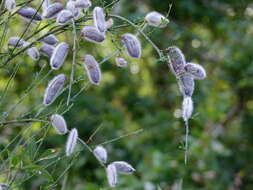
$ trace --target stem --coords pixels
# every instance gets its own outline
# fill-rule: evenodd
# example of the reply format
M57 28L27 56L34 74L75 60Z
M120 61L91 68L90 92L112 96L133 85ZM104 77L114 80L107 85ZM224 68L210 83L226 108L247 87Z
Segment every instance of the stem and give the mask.
M188 156L188 143L189 129L188 120L186 120L185 123L186 132L185 137L185 151L184 160L185 166L187 164Z

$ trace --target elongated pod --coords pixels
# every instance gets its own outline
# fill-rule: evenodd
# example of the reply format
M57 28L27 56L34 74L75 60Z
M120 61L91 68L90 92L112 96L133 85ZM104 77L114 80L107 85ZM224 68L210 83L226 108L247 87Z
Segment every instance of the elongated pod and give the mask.
M128 55L132 57L133 58L140 58L141 56L141 44L137 37L135 35L128 33L127 33L123 35L122 34L121 38L123 42L127 49Z
M55 48L51 57L50 62L51 68L54 70L58 70L63 64L68 54L69 49L69 45L67 43L63 42L61 43L59 43Z

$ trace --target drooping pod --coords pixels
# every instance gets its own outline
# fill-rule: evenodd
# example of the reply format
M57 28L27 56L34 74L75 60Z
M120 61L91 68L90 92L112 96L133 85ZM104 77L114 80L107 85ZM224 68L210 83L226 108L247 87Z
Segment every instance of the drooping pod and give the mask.
M75 7L78 8L82 9L86 9L90 7L91 7L92 4L90 0L76 0L75 3Z
M180 90L184 97L185 96L189 96L191 97L194 91L195 85L194 79L192 75L187 73L184 74L180 76L179 75L178 82Z
M187 63L185 66L185 71L191 74L194 78L195 79L201 80L205 78L206 76L206 72L205 70L201 65L193 63Z
M70 10L62 10L57 16L56 22L61 25L65 25L66 24L73 18L74 18L74 16Z
M97 30L97 28L93 26L87 26L83 28L81 32L81 37L88 41L96 43L102 43L105 39L105 35Z
M10 46L18 48L24 47L24 46L26 43L27 42L18 37L10 37L8 41L8 46Z
M51 68L54 70L58 70L63 64L67 56L69 49L69 45L67 43L63 42L62 42L58 44L55 48L51 57L50 62Z
M31 7L25 7L21 8L16 12L25 19L30 20L37 21L41 21L42 19L41 15L37 12L37 10Z
M105 148L101 146L97 146L93 151L94 156L101 162L104 163L108 162L107 161L107 152Z
M148 13L145 17L145 21L151 26L162 28L166 26L169 22L169 20L163 15L155 11Z
M105 16L103 8L99 7L95 7L93 10L93 20L94 24L98 30L102 33L104 33L106 31L107 27L106 23Z
M27 48L27 52L26 50L28 56L32 58L34 60L38 60L40 56L40 54L37 48L36 47L32 47L28 49Z
M39 50L39 52L40 52L44 55L48 57L51 57L53 53L54 49L54 47L45 43L43 43Z
M10 12L14 9L16 8L16 1L14 0L5 0L5 8Z
M66 9L72 12L72 13L75 18L78 18L80 14L81 10L80 12L80 8L76 8L75 5L76 1L70 0L69 0L66 5Z
M120 57L116 57L115 60L117 66L120 67L127 67L128 65L128 63L124 58Z
M92 55L85 55L84 60L83 58L84 62L84 67L88 76L89 80L92 84L99 85L99 84L101 80L101 71L99 65L95 59Z
M63 135L67 133L68 131L66 122L63 116L62 116L58 114L53 114L50 118L52 126L53 126L55 130L58 134Z
M47 44L55 46L53 45L56 45L58 42L58 40L55 35L51 34L46 36L41 40Z
M64 85L66 80L66 76L63 74L59 74L50 81L46 89L44 96L43 104L46 106L47 106L53 103L54 101L58 96Z
M64 7L63 7L62 3L56 2L57 3L50 4L43 12L42 17L45 19L49 19L57 17L58 13L63 10Z
M115 165L113 164L109 164L106 169L106 171L108 182L110 187L115 187L118 181L117 171Z
M108 30L109 29L113 26L114 22L112 18L109 18L106 22L106 29Z
M77 143L78 137L78 132L76 128L75 128L71 130L68 137L66 145L66 156L70 156L74 151L74 149Z
M136 171L135 170L129 163L128 163L124 161L116 161L111 164L115 165L116 169L117 172L123 174L131 174Z
M127 33L123 35L122 34L121 38L123 42L127 49L128 55L132 57L133 58L140 58L141 56L141 44L137 37L135 35L128 33Z
M185 121L186 121L191 117L193 110L193 102L191 97L184 97L182 105L182 116L184 120Z

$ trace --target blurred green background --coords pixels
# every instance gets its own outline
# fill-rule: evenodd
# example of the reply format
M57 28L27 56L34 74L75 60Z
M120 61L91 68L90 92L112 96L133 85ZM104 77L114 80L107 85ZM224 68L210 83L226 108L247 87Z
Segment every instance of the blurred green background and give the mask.
M69 109L66 105L67 92L63 93L54 104L43 110L41 105L45 88L49 80L58 73L65 73L69 79L71 68L72 52L68 54L68 59L59 71L50 72L47 58L43 57L38 61L33 61L25 54L18 55L9 65L0 68L0 109L1 113L0 142L0 183L12 183L12 189L28 190L43 189L63 189L88 190L107 189L107 182L104 170L86 149L69 158L63 157L67 136L60 136L55 133L51 126L38 122L7 123L11 120L33 118L47 120L51 113L67 111L63 114L69 127L78 129L80 138L86 141L99 126L98 131L89 144L92 148L96 145L136 131L136 133L104 145L108 152L110 161L123 160L132 164L138 170L132 175L126 176L120 175L117 189L130 190L178 190L182 189L187 190L253 190L253 184L253 67L253 2L245 0L179 0L175 1L159 0L121 0L112 8L106 11L123 16L136 23L141 23L147 12L155 10L166 15L171 3L170 22L166 28L160 29L149 27L144 32L163 50L172 44L180 47L186 56L186 60L204 65L208 77L202 81L196 81L196 87L193 98L195 108L193 116L190 120L189 155L188 165L184 165L184 122L177 116L180 112L182 99L175 79L165 62L161 61L152 47L143 37L139 36L143 47L142 59L136 60L127 57L129 64L128 68L118 68L112 58L101 65L103 80L99 86L91 86L82 92L72 101L73 105ZM79 64L83 55L90 53L99 61L114 52L122 34L126 32L137 32L130 26L118 27L122 22L115 20L115 26L107 33L107 40L101 45L93 44L81 39L78 31L78 46L77 59ZM1 25L0 32L7 32L2 46L0 63L4 63L8 51L7 44L8 37L20 35L27 25L15 14L5 26ZM72 97L88 84L82 67L76 66L75 78L85 78L73 86ZM73 37L70 26L67 31L56 36L72 45ZM106 6L113 1L93 1L93 5ZM36 24L24 36L28 37L36 28ZM6 20L9 14L4 12L0 20ZM39 3L34 1L30 5L36 7ZM40 28L48 22L42 21ZM84 149L80 144L76 150ZM46 34L47 30L38 34ZM41 45L37 42L36 47Z

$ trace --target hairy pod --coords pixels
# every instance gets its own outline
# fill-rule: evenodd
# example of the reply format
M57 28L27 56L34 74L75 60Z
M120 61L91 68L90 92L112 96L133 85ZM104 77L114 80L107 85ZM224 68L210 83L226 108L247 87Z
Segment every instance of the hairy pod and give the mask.
M97 159L98 160L103 163L106 163L107 161L107 152L105 148L101 146L97 146L93 151L93 153Z
M93 10L93 20L94 24L98 30L102 33L104 33L106 31L107 27L105 19L105 16L103 8L99 7L95 7Z
M179 75L178 81L180 90L184 97L185 96L189 96L191 97L194 91L195 85L194 79L192 75L187 73L184 74L180 76Z
M10 46L18 48L25 47L23 46L27 43L25 41L18 37L10 37L8 41L8 46Z
M51 1L49 0L41 0L42 2L42 9L43 11L48 8L48 7L51 3Z
M145 21L150 25L156 27L162 28L166 26L169 22L169 21L166 17L159 13L155 11L148 13L145 17Z
M66 122L63 116L62 116L58 114L53 114L50 118L52 126L53 126L55 130L58 134L63 135L67 133L68 131Z
M141 56L141 44L137 37L135 35L128 33L127 33L123 35L122 34L121 38L123 42L127 49L128 55L132 57L133 58L140 58Z
M57 3L50 4L43 12L42 17L45 19L49 19L57 17L58 13L62 11L64 7L63 7L62 3L56 2Z
M128 65L128 63L124 58L120 57L116 57L115 60L117 66L120 67L127 67Z
M93 26L87 26L83 28L81 32L81 37L88 41L96 43L102 43L105 39L105 35L97 30L97 28Z
M117 172L116 168L114 164L109 164L106 169L106 171L108 182L110 187L115 187L117 185L118 179Z
M58 70L63 64L67 56L69 49L69 45L67 43L63 42L62 42L58 44L55 48L51 57L50 62L51 68L54 70Z
M69 0L66 5L66 9L72 12L73 16L76 18L78 18L80 14L81 10L80 12L80 8L76 8L75 5L75 1L71 0Z
M28 20L32 20L31 19L34 21L41 21L42 19L41 15L37 12L37 10L31 7L22 7L24 8L20 8L17 12L19 15Z
M0 190L5 190L9 189L10 186L8 184L0 183Z
M10 12L14 9L16 8L16 1L14 0L5 0L5 8Z
M64 25L68 23L74 16L70 10L62 10L57 16L56 22L61 25Z
M70 156L74 151L74 149L77 143L78 137L78 132L76 128L75 128L71 130L68 137L66 145L66 156Z
M55 99L56 99L62 89L64 85L66 80L66 76L63 74L59 74L50 81L46 89L44 96L43 104L46 106L47 106L53 103Z
M92 55L85 55L84 60L84 67L88 76L89 80L92 84L99 85L99 84L101 80L101 71L99 65L95 59Z
M184 97L182 105L182 116L184 120L185 121L186 121L191 117L193 110L193 102L191 97Z
M129 163L128 163L124 161L116 161L111 164L115 165L116 169L117 172L123 174L131 174L136 171L135 170Z
M58 42L58 40L55 35L51 34L46 36L41 40L47 44L55 46L53 45L56 45Z
M206 76L206 72L205 70L201 65L193 63L187 63L185 66L185 68L186 72L190 73L194 78L195 79L201 80L205 78Z
M49 45L45 43L43 43L39 50L39 52L48 57L51 57L53 53L54 49L54 46Z
M34 60L38 60L40 56L40 54L37 48L36 47L32 47L28 49L27 48L27 53L29 57L30 57Z
M92 4L90 0L76 0L75 3L75 7L78 8L82 9L86 9L90 7L91 7Z
M113 26L114 22L112 18L109 18L106 22L106 29L109 29Z

